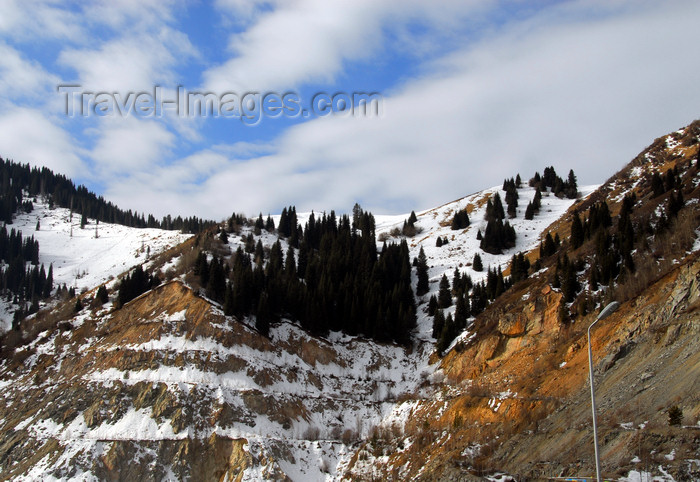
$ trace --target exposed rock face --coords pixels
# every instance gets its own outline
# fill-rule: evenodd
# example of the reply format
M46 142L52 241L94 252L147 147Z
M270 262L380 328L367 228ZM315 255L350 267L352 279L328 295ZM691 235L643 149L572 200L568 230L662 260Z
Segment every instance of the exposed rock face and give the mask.
M335 344L312 338L291 324L281 324L272 330L273 341L222 313L179 282L167 283L114 311L86 312L73 320L73 330L47 333L2 366L0 406L0 472L7 478L75 477L85 471L105 480L163 480L169 477L181 480L240 480L251 477L285 481L289 472L315 477L334 468L348 451L341 438L349 443L364 435L392 408L396 395L417 383L419 368L410 369L415 378L401 380L408 359L402 348L349 339ZM416 363L422 357L412 357L410 363Z
M371 460L387 480L470 480L471 476L504 471L511 474L537 478L594 472L590 423L590 397L587 381L586 329L592 318L567 327L556 319L562 295L546 288L536 300L525 301L525 308L494 313L493 331L448 354L441 363L446 376L442 395L431 401L405 402L410 414L404 440L388 437L384 444L391 447L387 460ZM689 466L683 460L698 458L699 434L696 424L700 417L700 257L695 255L593 330L593 347L595 354L599 431L604 474L614 478L633 471L665 464L670 472L700 477L700 468ZM687 423L695 426L684 428L668 428L666 409L675 402L681 406ZM631 462L637 454L657 453L653 461L648 455L638 464ZM350 467L349 473L368 473L359 461L356 468ZM673 451L675 458L664 458Z

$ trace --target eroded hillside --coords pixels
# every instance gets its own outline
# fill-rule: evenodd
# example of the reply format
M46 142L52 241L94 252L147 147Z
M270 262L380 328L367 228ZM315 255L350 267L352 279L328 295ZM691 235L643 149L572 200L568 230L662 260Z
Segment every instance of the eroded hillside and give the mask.
M311 480L336 471L350 447L393 409L397 394L418 383L426 356L406 356L403 348L338 337L334 342L312 338L293 325L284 323L273 329L270 340L229 317L176 280L156 288L115 311L102 310L88 311L76 317L64 331L40 333L35 342L19 351L3 368L1 471L5 477L29 480L48 477L147 480L181 479L208 480L236 477Z
M601 187L582 188L577 200L556 196L545 186L518 186L521 202L508 221L518 232L513 246L500 252L482 253L478 237L487 230L487 204L504 190L493 188L418 214L405 232L406 216L377 217L378 252L384 241L404 241L411 259L427 254L428 292L416 297L416 326L406 344L382 343L332 330L314 337L286 315L273 321L267 335L258 331L255 307L239 316L228 294L217 293L215 283L205 282L202 273L218 273L226 291L236 284L234 262L245 257L260 286L275 252L278 272L290 274L301 264L301 249L272 226L235 218L145 263L145 270L169 280L120 306L118 280L109 281L106 301L93 289L25 320L12 339L5 336L0 374L0 478L18 480L463 480L515 476L534 478L589 475L594 473L588 385L586 329L602 306L615 298L622 307L593 331L603 466L606 477L634 479L644 474L681 480L700 476L700 424L698 318L700 311L700 201L698 168L700 124L695 123L657 141ZM465 317L466 327L443 352L436 352L429 298L439 295L443 277L453 280L443 314L456 318L460 297L474 306L476 286L489 282L490 273L512 274L512 259L521 251L530 263L522 277ZM525 219L525 203L532 203L542 187L542 206L533 219ZM668 427L668 410L675 404L684 412L681 426ZM464 211L472 221L453 230L454 215ZM476 252L484 258L482 271L473 266ZM410 283L416 287L416 270L411 268ZM457 290L454 279L470 279Z

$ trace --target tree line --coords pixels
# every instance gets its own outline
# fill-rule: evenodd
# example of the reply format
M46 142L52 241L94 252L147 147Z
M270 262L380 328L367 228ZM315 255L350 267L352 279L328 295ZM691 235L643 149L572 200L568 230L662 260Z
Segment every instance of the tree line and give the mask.
M38 196L47 197L50 207L57 206L69 209L84 216L104 222L139 228L159 228L169 230L179 230L183 232L195 234L215 225L214 221L203 220L194 216L188 218L165 216L159 221L154 216L122 209L92 192L82 185L77 186L68 178L45 167L39 168L0 158L0 220L11 225L13 216L20 207L28 208L25 192L31 198Z

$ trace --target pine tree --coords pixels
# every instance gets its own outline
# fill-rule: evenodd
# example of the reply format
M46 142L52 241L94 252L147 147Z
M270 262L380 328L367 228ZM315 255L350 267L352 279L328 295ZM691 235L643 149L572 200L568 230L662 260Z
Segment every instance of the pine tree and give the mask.
M442 237L438 236L438 237L436 241L436 247L442 247L443 243Z
M651 186L653 197L657 197L665 193L665 189L664 182L657 170L652 174L651 181Z
M434 314L432 329L432 337L437 339L441 334L445 324L445 319L443 311L439 309L437 309Z
M446 316L444 325L437 343L437 348L439 352L444 352L449 346L457 335L456 325L454 321L451 313Z
M461 210L457 211L454 215L451 225L451 230L458 230L467 228L470 224L470 220L466 208Z
M434 316L438 308L438 301L436 296L432 294L429 300L427 314L430 316Z
M275 226L274 221L270 215L269 213L268 215L265 224L265 230L271 233L275 231Z
M262 213L259 213L259 215L254 225L254 235L259 236L264 228L265 224L262 215Z
M492 197L488 199L487 203L485 219L488 221L501 220L505 219L505 214L499 193L497 191Z
M457 296L455 313L454 317L455 327L458 333L466 328L467 320L469 316L469 312L468 301L462 293Z
M577 180L573 170L571 169L569 172L568 177L565 188L566 196L570 199L576 199L578 192L577 184Z
M571 243L571 248L574 250L579 248L583 244L584 238L584 232L582 223L579 216L578 212L575 212L573 218L571 226L571 235L570 239Z
M428 271L427 258L425 254L422 246L421 246L417 260L416 270L417 274L418 282L417 280L416 295L421 297L429 291L429 278Z
M536 191L532 202L535 212L539 212L541 205L542 194L540 188L538 187L537 186Z
M438 298L438 304L439 308L444 309L452 305L452 299L450 289L450 284L447 277L444 273L439 285Z
M265 291L260 296L256 312L256 329L264 336L269 336L269 330L272 319L272 313L270 309L268 295Z
M285 266L284 271L287 277L292 278L296 278L297 274L296 271L297 271L295 259L295 253L294 248L290 245L287 250L285 258Z
M48 298L51 294L51 292L53 288L53 266L51 262L47 276L46 282L44 284L42 296L44 298Z
M105 286L106 285L101 285L98 289L97 293L96 294L96 299L102 304L106 304L109 300L109 298L107 290Z
M535 208L531 201L529 202L526 208L525 214L524 217L526 220L532 220L534 217L535 212Z
M483 271L483 265L482 260L479 254L477 252L474 256L473 263L472 267L474 271L480 272Z

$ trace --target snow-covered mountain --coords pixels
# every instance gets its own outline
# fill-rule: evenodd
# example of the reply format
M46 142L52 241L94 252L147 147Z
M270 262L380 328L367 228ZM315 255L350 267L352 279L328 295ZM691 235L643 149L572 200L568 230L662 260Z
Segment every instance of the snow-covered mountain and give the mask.
M142 264L165 250L183 242L192 237L178 232L146 228L142 229L107 223L98 223L92 218L81 229L81 215L71 214L70 210L58 207L49 208L47 201L38 195L32 202L34 208L31 213L21 212L14 217L13 223L6 228L22 232L25 237L33 236L39 243L39 262L44 264L47 270L52 264L54 285L72 287L79 293L85 290L90 290L105 282L109 281L138 264ZM13 312L16 306L3 300L0 304L0 333L10 329Z
M688 382L673 373L695 373L700 363L696 334L700 276L697 235L699 123L660 139L604 185L580 188L577 200L544 193L539 213L525 221L524 210L536 190L521 186L516 217L509 220L517 232L516 246L498 255L480 251L477 231L485 232L486 201L501 189L497 186L417 214L416 235L407 238L411 260L423 249L428 259L430 290L417 300L417 327L408 347L332 332L327 337L313 337L291 319L272 324L268 338L255 329L255 319L226 316L221 305L208 299L193 270L199 251L231 263L231 255L252 236L269 249L279 238L248 223L229 233L225 243L213 230L193 240L178 233L103 225L72 226L67 210L50 210L38 199L33 213L18 215L13 226L40 240L40 262L53 263L55 281L77 287L83 307L76 313L75 300L57 302L23 324L23 333L4 336L0 375L0 476L17 480L468 480L486 475L507 480L498 470L534 477L576 475L590 468L586 378L585 329L604 296L617 296L625 304L594 336L599 376L604 455L620 477L651 470L631 462L636 454L642 464L654 457L661 471L693 466L692 439L699 415L696 376ZM427 302L444 273L451 280L455 269L479 283L490 266L507 270L514 253L536 250L548 230L562 237L562 247L525 280L507 291L468 324L444 355L436 352ZM637 195L633 218L639 237L632 256L638 267L636 284L623 276L594 291L588 284L600 240L590 237L577 249L569 241L573 216L606 199L616 224L626 195ZM170 268L170 280L116 308L116 278L135 263L153 267L155 254L171 248L159 269ZM574 302L563 299L563 290L554 285L564 258L574 260L581 287ZM397 242L407 215L375 217L377 238ZM663 426L666 404L680 404L691 426L672 433ZM678 168L661 194L652 192L652 175ZM674 222L662 216L679 191L686 199ZM93 288L112 277L109 302L97 302ZM465 229L451 230L454 213L466 209L472 223ZM485 271L475 271L471 264L478 251ZM437 238L450 241L438 248ZM302 225L309 215L298 215Z
M33 399L48 390L53 404L37 403L32 416L6 422L7 429L44 448L58 441L60 450L36 450L30 469L18 478L102 478L110 471L100 462L129 447L139 454L135 463L164 479L193 476L190 459L173 460L172 447L213 440L245 440L245 477L255 479L285 475L294 480L324 480L337 477L352 460L356 443L380 431L404 426L412 405L405 401L435 397L435 366L431 321L421 304L413 349L333 333L326 339L314 339L290 321L272 326L269 341L252 330L253 320L234 320L189 289L183 276L114 311L111 303L72 318L72 331L45 330L19 353L27 357L19 366L6 361L5 373L27 373L4 386ZM38 200L32 213L18 216L14 226L39 239L41 263L53 263L56 281L89 290L147 258L149 247L152 255L188 238L172 232L99 224L96 239L94 221L81 230L75 219L71 232L70 212L62 209L51 210ZM428 257L432 282L446 273L451 277L456 266L478 282L486 272L474 272L468 265L478 249L477 230L484 229L485 200L500 189L493 188L418 214L417 226L421 233L410 239L410 257L416 257L422 245ZM520 233L516 247L500 255L483 254L485 266L506 266L514 253L538 246L542 231L576 201L545 195L540 214L533 221L511 220ZM448 225L453 213L468 208L473 223L466 230L452 231ZM404 222L407 216L377 216L377 234L387 233ZM229 237L227 250L234 251L254 229L247 227ZM264 231L256 238L269 248L278 237ZM527 204L535 190L522 187L520 204ZM62 414L67 405L81 407L66 420ZM436 249L437 236L448 236L450 244ZM117 406L104 400L108 393L123 399ZM41 366L46 368L38 385L32 374ZM437 283L431 283L431 291L424 299L437 292ZM13 403L11 394L4 400L8 409ZM304 224L309 215L299 215L299 223Z

